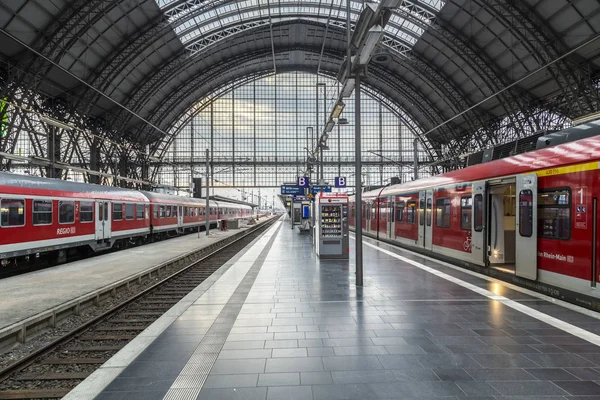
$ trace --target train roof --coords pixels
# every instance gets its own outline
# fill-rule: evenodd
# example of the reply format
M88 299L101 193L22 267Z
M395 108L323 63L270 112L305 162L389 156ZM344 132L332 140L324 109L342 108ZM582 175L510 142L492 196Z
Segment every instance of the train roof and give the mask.
M108 199L118 199L126 201L140 201L145 202L149 200L139 191L130 189L77 182L26 175L17 174L4 172L0 172L0 186L6 186L15 188L19 188L18 194L39 195L45 195L61 197L70 194L76 197ZM38 192L43 190L43 194Z
M173 195L162 193L157 192L141 191L151 202L158 202L162 201L167 202L177 202L186 203L197 204L203 207L206 203L205 199L194 198L190 197ZM211 202L211 205L214 205L214 202Z
M370 191L363 193L363 198L372 198L381 195L391 195L403 193L412 193L434 187L452 186L457 184L514 175L546 169L600 160L600 135L576 141L501 159L434 176Z
M251 211L252 207L247 205L229 202L219 201L213 201L210 203L214 203L219 207L226 207L242 209L247 209Z

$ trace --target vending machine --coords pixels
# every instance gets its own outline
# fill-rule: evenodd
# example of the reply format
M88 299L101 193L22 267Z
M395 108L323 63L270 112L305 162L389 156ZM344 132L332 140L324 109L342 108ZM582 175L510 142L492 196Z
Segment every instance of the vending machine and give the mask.
M346 194L334 193L318 193L315 202L316 215L315 234L315 245L317 255L321 258L349 259L349 254L348 206L348 197Z

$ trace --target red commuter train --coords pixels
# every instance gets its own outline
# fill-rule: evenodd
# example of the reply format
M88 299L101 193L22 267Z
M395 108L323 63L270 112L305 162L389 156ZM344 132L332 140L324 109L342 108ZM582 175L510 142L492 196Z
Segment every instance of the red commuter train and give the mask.
M362 229L367 235L449 261L459 265L595 309L600 310L600 294L596 289L600 281L598 227L598 199L600 195L600 135L493 161L436 176L386 187L363 194L362 213ZM349 224L355 228L356 200L351 196Z
M27 264L40 257L55 256L57 262L64 262L68 254L81 249L89 249L94 252L168 237L196 230L205 225L206 217L214 225L220 219L246 219L252 216L251 206L211 200L207 213L205 199L199 199L97 185L0 172L0 259L2 267Z

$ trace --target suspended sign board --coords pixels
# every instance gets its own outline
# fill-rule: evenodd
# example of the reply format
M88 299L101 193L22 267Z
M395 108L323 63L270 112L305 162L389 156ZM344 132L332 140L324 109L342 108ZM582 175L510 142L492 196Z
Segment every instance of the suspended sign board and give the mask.
M303 195L304 191L302 187L295 185L281 185L281 194L284 195Z

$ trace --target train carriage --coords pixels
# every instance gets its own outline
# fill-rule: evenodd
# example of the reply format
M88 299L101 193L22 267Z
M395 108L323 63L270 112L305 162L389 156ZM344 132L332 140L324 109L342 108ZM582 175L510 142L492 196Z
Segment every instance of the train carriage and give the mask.
M58 180L4 173L0 173L0 260L87 245L95 250L111 247L116 240L133 236L147 235L149 231L149 222L143 212L148 203L148 199L138 191ZM138 213L135 209L143 211Z
M155 238L164 238L196 230L204 224L207 217L214 226L221 219L246 219L251 217L252 207L229 202L211 201L207 212L205 208L206 200L151 192L142 192L134 190L7 173L0 173L0 258L2 266L38 264L39 257L52 259L56 262L65 262L68 255L83 251L99 251L144 243Z
M600 195L600 137L596 136L478 165L440 175L363 193L363 230L366 234L435 256L513 275L521 283L533 282L547 284L549 289L560 288L595 297L600 297L595 289L600 281L597 232L598 221L597 200ZM351 198L350 224L354 227L356 206Z

